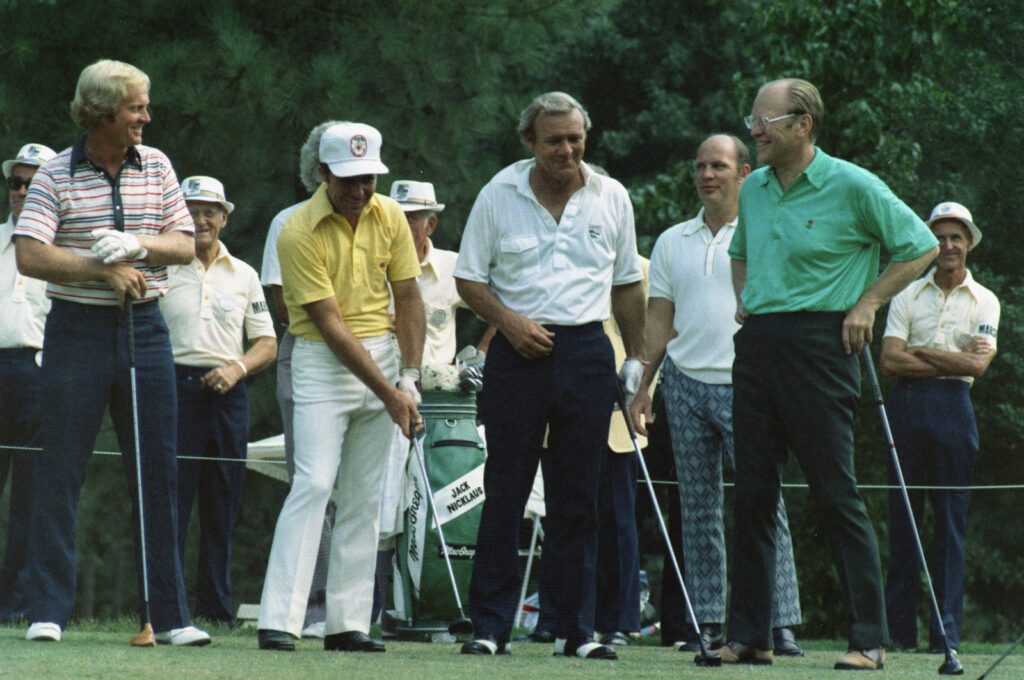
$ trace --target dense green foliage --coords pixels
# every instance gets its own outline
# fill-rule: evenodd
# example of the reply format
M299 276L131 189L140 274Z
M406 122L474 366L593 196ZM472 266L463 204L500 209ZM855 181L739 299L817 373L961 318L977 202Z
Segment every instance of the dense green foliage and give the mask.
M878 174L921 215L939 200L959 200L972 209L986 240L970 260L978 279L995 290L1004 305L999 357L974 390L983 450L976 476L977 484L1024 484L1020 460L1023 398L1021 275L1012 247L1024 210L1016 189L1016 161L1024 152L1016 108L1024 95L1024 24L1015 5L971 0L855 0L839 3L807 3L796 0L587 0L394 0L373 4L313 0L199 3L192 0L100 0L89 2L7 0L0 3L0 150L10 154L28 139L63 149L77 133L66 112L80 68L103 56L130 61L150 74L155 117L144 138L170 155L180 176L205 173L222 179L237 208L223 237L235 253L258 266L266 227L275 212L304 195L295 175L298 149L311 126L330 118L366 121L381 129L390 176L381 177L381 192L400 177L433 181L446 204L437 241L454 248L475 193L498 168L524 154L513 134L517 113L535 93L556 88L574 93L589 107L594 123L587 155L624 182L634 196L641 250L648 254L659 232L696 212L691 163L697 144L716 130L746 137L741 122L761 82L797 75L818 84L826 101L826 123L819 145ZM1018 552L1020 490L975 492L968 548L966 639L1008 639L1016 636L1024 594L1024 560ZM128 610L133 602L127 495L115 458L96 458L82 499L79 614L105 616ZM828 554L803 491L787 491L809 634L842 635L840 596ZM256 602L283 487L250 475L237 537L235 574L239 601ZM867 400L861 413L859 469L862 482L885 482L885 453L874 408ZM252 378L253 440L279 431L271 372ZM864 491L885 551L886 493ZM796 467L787 470L787 481L801 481ZM108 432L98 448L116 448Z

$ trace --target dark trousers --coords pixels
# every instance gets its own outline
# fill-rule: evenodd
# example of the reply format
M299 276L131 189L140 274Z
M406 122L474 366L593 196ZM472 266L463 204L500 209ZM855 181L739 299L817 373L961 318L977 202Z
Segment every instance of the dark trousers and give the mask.
M0 449L0 495L9 475L11 482L7 543L0 578L0 622L14 621L24 616L27 605L23 581L31 514L32 484L32 465L38 451L16 449L16 447L39 447L40 411L42 388L41 368L35 362L36 350L27 348L0 348L0 445L13 448Z
M598 542L594 628L601 633L622 632L627 633L640 631L640 613L639 550L635 511L638 467L635 454L622 454L608 450L602 467L598 507ZM554 604L560 585L548 559L541 559L539 569L539 610L537 630L552 632L557 618ZM546 464L543 468L546 481L549 473Z
M853 423L860 391L859 358L844 353L841 340L842 313L795 313L750 316L735 336L736 357L734 364L735 520L729 638L762 649L772 649L772 596L776 574L776 527L774 510L780 494L781 467L791 451L804 471L822 526L831 545L849 617L848 637L851 650L881 647L888 638L878 549L874 529L857 488L853 457Z
M197 568L195 616L230 624L234 622L231 571L232 536L241 500L245 469L249 420L246 384L242 380L223 396L202 385L202 377L213 368L176 365L178 408L178 454L190 458L229 459L236 462L210 460L178 459L179 550L183 561L190 516L194 498L198 500L200 537Z
M42 452L34 464L31 536L28 559L29 618L33 622L53 622L65 627L73 609L75 590L75 542L79 496L104 410L108 404L118 439L132 506L132 529L139 556L137 489L130 377L128 363L126 313L116 307L88 305L55 300L46 322L44 346ZM151 617L154 629L159 632L191 625L178 551L175 380L167 327L155 301L134 306L134 331L146 549ZM136 560L140 602L143 591L141 561Z
M930 379L899 382L889 396L887 410L904 479L908 485L969 486L979 449L978 434L967 382L953 379ZM914 520L919 528L922 524L926 499L930 501L934 517L934 530L928 564L948 641L953 648L958 648L963 613L964 546L970 491L959 491L909 491ZM921 589L920 574L921 567L902 494L893 490L890 494L890 556L886 584L886 608L893 640L903 647L914 648L917 643L917 613ZM943 638L932 611L929 632L931 650L944 648ZM890 459L890 482L898 483Z
M588 638L593 635L595 574L597 554L597 502L601 464L607 441L616 380L611 345L599 322L577 327L552 326L555 348L549 357L534 361L523 359L500 332L492 342L484 375L484 389L479 398L480 414L486 428L488 451L484 480L486 497L478 533L468 610L478 636L492 635L501 642L510 637L520 585L518 558L519 530L547 429L548 446L544 453L551 473L546 480L547 527L544 557L560 584L554 596L557 617L553 633L560 638Z

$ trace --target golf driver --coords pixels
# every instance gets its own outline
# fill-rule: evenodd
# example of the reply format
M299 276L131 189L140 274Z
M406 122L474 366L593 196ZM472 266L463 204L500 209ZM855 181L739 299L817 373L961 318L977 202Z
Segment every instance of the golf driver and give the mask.
M453 593L459 613L459 617L448 625L448 632L453 635L467 635L473 633L473 625L471 620L465 615L442 527L440 520L437 514L431 487L425 464L425 460L420 439L425 436L425 429L417 434L415 423L410 421L409 429L411 448L411 453L415 458L426 488L424 494L427 498L429 509L433 516L439 539L441 550L451 583Z
M942 636L945 652L945 660L938 670L939 675L962 675L965 669L949 643L927 564L922 544L914 517L910 499L902 472L897 452L887 416L880 386L869 347L866 343L862 352L867 372L878 407L884 434L896 475L917 551L924 573L934 615Z
M1013 642L1007 650L982 673L976 680L985 680L994 669L1024 640L1024 635L1023 635Z
M133 426L134 458L135 457L139 527L140 551L142 575L144 614L144 625L141 631L131 639L130 644L137 647L154 647L156 643L151 621L148 582L148 571L146 549L146 542L141 464L141 455L138 410L133 314L133 305L130 296L126 299L127 337L128 359L131 396L131 407Z
M634 426L629 417L629 413L621 383L617 383L616 388L617 402L627 427L650 498L654 508L659 527L685 602L688 617L694 628L700 648L700 654L694 661L699 667L720 667L722 662L720 657L710 655L707 649L688 594L679 564L668 533L648 470L638 442Z

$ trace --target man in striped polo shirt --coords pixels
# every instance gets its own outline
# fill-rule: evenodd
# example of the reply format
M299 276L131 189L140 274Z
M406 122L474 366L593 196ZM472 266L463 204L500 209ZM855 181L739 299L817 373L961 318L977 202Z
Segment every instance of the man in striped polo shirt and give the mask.
M42 166L34 178L15 230L17 265L22 274L45 280L53 304L44 335L43 398L43 451L36 463L33 487L32 538L28 559L29 640L59 640L74 607L76 510L87 463L108 401L128 478L135 479L133 416L137 416L142 465L142 488L151 622L161 644L202 645L210 642L208 634L191 626L178 550L175 375L167 328L156 301L167 290L167 265L190 263L194 257L193 225L170 162L162 152L142 145L142 127L149 123L149 77L134 66L104 59L82 70L70 110L75 121L87 131L76 143ZM133 414L125 304L132 304L138 411ZM132 490L133 515L138 518L137 493Z

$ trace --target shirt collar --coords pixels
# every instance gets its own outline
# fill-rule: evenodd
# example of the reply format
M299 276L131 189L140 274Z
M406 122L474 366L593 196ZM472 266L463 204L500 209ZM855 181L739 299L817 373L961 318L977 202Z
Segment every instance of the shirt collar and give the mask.
M704 208L702 207L694 219L685 224L682 230L683 236L690 236L697 233L702 229L706 229L710 232L704 220ZM737 223L738 215L730 221L723 225L723 228L735 227Z
M322 183L309 200L311 205L313 225L317 226L321 225L328 216L336 215L347 224L347 222L341 214L335 212L327 195L327 183ZM378 193L374 194L367 206L365 207L361 216L370 214L379 217L381 213L381 207Z
M530 172L536 164L535 158L519 160L513 166L513 174L503 181L515 185L519 193L529 196L535 196L529 182ZM601 192L602 176L592 170L585 161L581 161L580 166L583 179L584 187L593 187L597 192Z
M814 156L808 166L804 168L800 176L805 176L810 184L817 189L820 189L825 183L831 171L832 163L832 158L820 148L816 146L814 148ZM764 173L761 179L761 186L767 186L771 178L775 177L774 168L768 168Z
M72 148L70 160L70 176L74 177L77 166L83 163L87 163L94 168L96 167L86 156L84 147L88 134L83 132L76 141ZM126 154L125 161L130 165L141 171L142 167L141 155L136 146L129 146Z
M964 281L953 289L954 291L963 288L976 299L980 299L980 291L981 287L974 279L969 269L965 270L965 277ZM926 285L921 287L917 294L926 287L930 286L935 288L941 292L941 287L936 283L935 278L937 271L937 267L933 267L926 277Z

